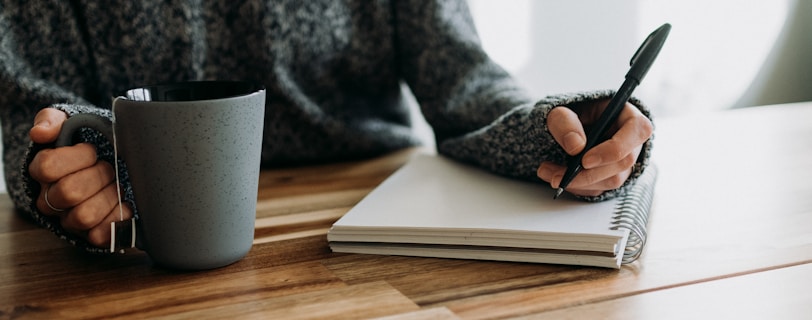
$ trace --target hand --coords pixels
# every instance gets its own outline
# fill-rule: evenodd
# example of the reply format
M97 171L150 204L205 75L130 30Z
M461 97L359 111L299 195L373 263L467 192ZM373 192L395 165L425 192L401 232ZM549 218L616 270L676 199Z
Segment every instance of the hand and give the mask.
M71 146L41 150L36 154L29 167L29 172L33 179L41 184L41 192L36 201L36 205L40 212L46 215L59 217L61 224L65 230L85 238L90 244L100 247L110 246L110 222L119 221L118 194L115 182L115 174L113 166L105 161L97 160L95 147L87 142ZM28 134L34 143L44 144L51 143L55 141L67 116L64 112L51 108L42 109L35 117L34 125ZM125 220L133 217L132 209L126 204L123 209ZM46 192L48 201L53 207L49 207L45 200Z
M583 169L569 185L566 191L581 196L596 196L608 190L619 188L629 177L645 142L650 138L653 132L653 126L649 119L631 104L627 103L618 118L617 122L610 131L612 135L609 139L597 145L586 153L582 161ZM585 147L586 139L584 128L596 121L607 105L608 99L594 102L578 104L570 107L557 107L551 110L548 116L547 125L555 140L570 155L577 155ZM538 166L537 176L550 183L553 188L558 188L566 169L565 166L547 161Z

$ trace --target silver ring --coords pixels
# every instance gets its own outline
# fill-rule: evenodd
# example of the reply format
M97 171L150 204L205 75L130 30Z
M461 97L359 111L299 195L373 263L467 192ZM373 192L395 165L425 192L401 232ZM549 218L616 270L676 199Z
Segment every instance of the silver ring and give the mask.
M63 212L66 210L64 209L60 209L53 206L49 201L48 196L48 192L50 188L51 184L47 184L45 187L44 194L44 200L46 204L52 211L57 212Z

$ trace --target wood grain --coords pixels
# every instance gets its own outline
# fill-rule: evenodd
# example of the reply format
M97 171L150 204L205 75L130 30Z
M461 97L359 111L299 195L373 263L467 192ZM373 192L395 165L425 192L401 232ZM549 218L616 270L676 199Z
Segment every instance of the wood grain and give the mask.
M565 318L693 318L706 315L724 317L733 303L741 309L740 316L792 317L796 311L808 315L811 296L804 291L812 276L812 102L704 114L658 120L653 161L660 170L650 224L648 244L640 260L619 270L536 264L331 253L325 235L331 225L376 186L420 150L408 150L369 160L323 165L261 171L254 246L245 259L224 268L200 272L177 272L153 266L146 254L133 249L125 254L87 255L16 215L8 197L0 197L0 318L285 318L484 319L522 317Z
M808 319L812 312L812 294L809 289L809 285L812 281L812 264L796 266L728 278L664 290L612 300L555 310L550 312L529 315L527 319Z

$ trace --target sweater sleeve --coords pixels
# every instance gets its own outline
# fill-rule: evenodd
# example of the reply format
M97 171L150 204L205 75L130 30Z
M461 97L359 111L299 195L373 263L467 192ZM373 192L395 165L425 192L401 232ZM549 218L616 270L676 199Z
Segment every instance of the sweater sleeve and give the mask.
M499 174L525 180L540 181L535 172L543 160L564 163L566 153L554 140L546 125L547 115L552 108L593 100L610 98L614 91L598 91L556 95L536 101L530 100L508 73L491 60L483 50L465 1L403 1L397 3L394 11L397 28L396 43L398 47L400 71L416 98L427 121L434 129L438 152L461 161L473 164ZM647 141L629 179L619 189L607 191L596 197L582 197L586 200L598 201L614 197L625 192L628 185L632 184L648 164L651 141ZM647 117L650 113L638 100L631 100Z
M38 151L53 146L33 144L28 135L37 112L46 107L54 107L66 112L69 116L79 113L93 113L109 117L109 110L96 107L81 97L87 96L93 86L82 76L92 71L88 54L82 40L80 29L72 15L68 14L72 9L68 1L30 8L26 6L11 6L0 8L0 118L2 125L4 173L8 192L18 212L23 216L54 232L58 236L77 246L83 247L92 252L107 252L102 249L92 247L86 241L63 230L58 218L41 214L36 207L36 200L40 192L40 185L28 174L28 165ZM88 130L82 130L81 139L96 145L99 159L113 161L111 144L99 134ZM44 24L25 23L32 11L54 18L50 23ZM62 46L46 46L43 39L74 44ZM49 14L42 10L53 10Z
M92 246L84 239L63 229L58 217L44 215L37 210L36 201L40 193L40 184L32 178L28 170L31 162L39 150L55 147L51 144L35 144L31 142L28 133L33 123L35 114L44 106L51 107L64 111L70 116L80 113L91 113L110 117L109 111L88 105L58 87L40 79L34 79L27 77L19 77L12 83L4 79L0 87L12 89L0 93L0 118L2 118L3 152L4 172L8 193L14 204L17 212L26 218L49 230L62 239L73 245L94 253L104 253L109 251ZM84 128L79 135L80 141L89 142L95 145L99 159L114 162L113 147L100 133ZM122 182L128 181L124 163L120 162L120 173ZM131 189L125 183L125 199L133 205ZM60 102L49 105L46 101Z
M31 177L28 170L30 164L37 152L43 149L55 147L51 144L37 144L29 142L24 150L22 159L15 158L16 163L6 163L6 179L12 199L21 214L54 233L55 235L73 245L92 253L109 253L109 250L90 245L85 239L67 231L62 227L58 218L40 213L36 206L36 200L40 192L40 184ZM112 163L116 160L112 145L104 136L97 132L89 129L81 129L78 135L78 141L90 143L95 145L98 159ZM86 105L58 103L49 106L67 113L69 117L80 113L101 115L110 118L111 114L109 110ZM124 161L119 161L119 176L123 186L122 191L124 195L123 200L129 202L134 207L133 197Z

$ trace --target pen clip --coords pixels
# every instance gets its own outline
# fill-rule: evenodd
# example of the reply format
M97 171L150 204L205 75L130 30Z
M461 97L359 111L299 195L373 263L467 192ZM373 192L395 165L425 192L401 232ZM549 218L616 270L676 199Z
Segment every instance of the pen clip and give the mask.
M666 32L665 33L661 42L664 42L664 38L670 30L670 24L666 23L661 26L655 30L651 32L643 42L638 48L634 54L630 61L630 66L633 66L637 61L643 49L647 47L651 42L654 36L662 32Z
M636 62L637 61L642 50L650 43L653 36L657 31L658 30L655 30L647 36L647 37L643 42L638 48L632 57L630 61L630 66L633 66Z
M666 23L661 26L649 34L631 58L630 63L631 68L630 69L626 76L627 78L631 77L639 83L646 74L649 68L660 51L671 29L671 25Z

